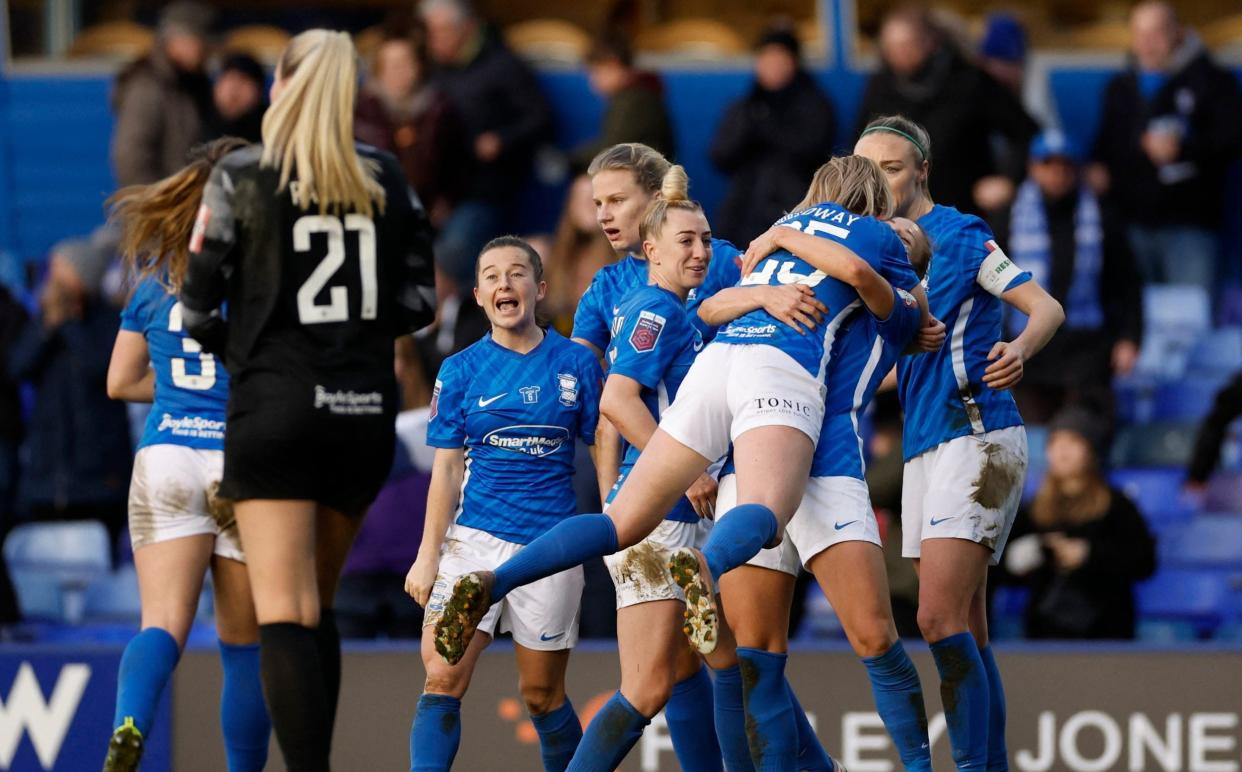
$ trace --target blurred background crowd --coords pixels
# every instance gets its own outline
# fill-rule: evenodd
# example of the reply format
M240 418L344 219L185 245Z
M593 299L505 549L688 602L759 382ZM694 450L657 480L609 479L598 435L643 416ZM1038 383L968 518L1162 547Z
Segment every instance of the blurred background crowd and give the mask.
M932 138L934 200L985 217L1008 253L1064 305L1068 320L1051 344L1029 363L1017 394L1031 442L1027 497L1004 562L993 575L993 629L997 638L1242 639L1242 338L1242 253L1232 238L1242 223L1242 17L1197 4L1199 29L1162 2L1087 11L1067 3L1036 4L1009 14L963 2L957 9L886 5L859 7L859 59L874 60L855 103L844 105L825 88L825 32L812 3L785 3L777 15L736 8L723 14L675 15L662 3L617 2L589 11L551 2L555 19L499 3L430 0L393 9L334 6L263 13L223 4L82 3L73 37L46 3L9 0L11 54L123 59L110 88L112 173L117 186L154 181L180 168L191 146L225 134L258 141L272 65L292 31L324 23L353 30L368 71L357 105L357 139L394 152L435 226L440 313L434 325L397 345L395 362L404 393L398 461L355 546L337 603L339 625L348 636L417 637L422 613L402 591L402 580L418 548L432 453L424 444L430 386L442 359L481 337L488 324L471 296L474 258L483 242L504 232L520 232L539 247L548 269L544 318L568 335L577 301L599 268L618 259L598 229L585 168L597 150L620 141L642 141L683 162L704 161L725 183L710 213L715 232L743 247L798 199L813 170L834 152L849 152L859 127L876 114L902 113L926 126ZM51 636L79 624L133 624L138 603L124 530L130 465L142 410L107 399L104 377L127 288L108 227L66 234L44 255L5 256L0 295L0 529L11 571L0 570L0 636ZM903 634L915 635L916 576L900 557L901 420L895 397L888 393L867 416L868 482L886 532L894 606ZM1094 137L1075 139L1049 95L1048 74L1032 66L1038 49L1125 50L1124 66L1106 78ZM679 147L677 121L695 118L672 108L661 64L680 52L694 70L719 59L752 67L747 87L727 104L703 147ZM540 73L584 70L600 117L594 137L572 144L557 135L556 109ZM590 568L582 635L608 638L615 630L611 585L601 565ZM812 588L792 622L803 638L843 637L826 600ZM597 508L586 456L579 476L584 512ZM99 525L42 533L28 524L82 522ZM532 200L560 216L530 218Z

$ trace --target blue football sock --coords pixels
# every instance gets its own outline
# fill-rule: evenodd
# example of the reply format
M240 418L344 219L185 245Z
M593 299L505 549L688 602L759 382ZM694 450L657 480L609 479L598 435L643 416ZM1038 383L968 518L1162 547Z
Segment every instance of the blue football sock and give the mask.
M832 759L820 742L805 712L791 686L786 678L786 686L794 713L797 732L797 769L801 772L833 772L835 766Z
M525 546L511 558L497 568L491 598L493 604L516 588L576 566L591 558L611 555L618 550L617 533L611 519L603 514L589 514L570 517L562 521Z
M777 519L770 509L760 504L744 504L733 508L722 517L718 518L704 547L703 552L714 582L718 582L723 574L747 562L775 538L779 527Z
M714 724L709 718L714 708L713 685L706 667L701 667L695 674L675 684L664 711L674 749L682 770L689 772L721 772L721 749Z
M715 671L714 690L715 724L725 767L730 772L753 772L754 767L746 734L746 720L743 699L743 688L739 665Z
M931 651L941 678L941 695L946 717L953 758L959 770L982 770L987 768L989 708L988 682L978 649L970 632L963 632L930 644Z
M1009 769L1006 741L1006 706L1004 689L1000 672L992 648L989 644L980 650L980 655L988 681L989 695L988 771L998 772Z
M784 772L795 768L798 751L797 725L784 672L788 655L739 646L737 651L742 677L747 730L752 759L757 772Z
M876 708L896 746L905 769L920 772L931 772L931 763L926 714L919 675L902 644L899 640L885 654L861 659L870 679Z
M447 695L424 693L419 699L411 730L410 743L411 772L447 772L451 767L459 746L461 737L460 700Z
M613 772L640 738L650 719L638 712L618 690L595 716L588 727L568 768L572 772Z
M543 714L531 716L531 720L539 736L541 751L545 772L563 772L567 767L583 736L581 723L569 699L567 697L561 707Z
M267 760L271 723L263 696L260 669L259 644L231 645L220 641L219 646L223 671L223 686L221 696L220 715L229 772L262 772Z
M171 634L160 628L153 627L143 630L127 644L120 662L118 677L117 699L113 723L114 728L120 727L128 716L133 719L134 725L144 738L149 735L157 707L165 687L178 662L180 655L178 644Z

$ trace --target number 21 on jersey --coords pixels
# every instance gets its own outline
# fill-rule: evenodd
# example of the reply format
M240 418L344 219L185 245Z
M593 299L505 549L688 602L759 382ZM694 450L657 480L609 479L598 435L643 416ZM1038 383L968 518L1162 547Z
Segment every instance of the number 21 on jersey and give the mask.
M376 319L378 294L377 279L376 235L373 219L353 212L342 219L331 215L305 215L296 221L293 228L293 249L300 253L310 251L312 234L325 234L327 238L327 253L298 290L297 301L299 319L302 324L311 324L347 321L349 314L348 291L345 286L330 287L327 303L317 303L316 298L344 264L346 259L345 231L356 232L358 239L358 253L361 282L360 318L366 320Z

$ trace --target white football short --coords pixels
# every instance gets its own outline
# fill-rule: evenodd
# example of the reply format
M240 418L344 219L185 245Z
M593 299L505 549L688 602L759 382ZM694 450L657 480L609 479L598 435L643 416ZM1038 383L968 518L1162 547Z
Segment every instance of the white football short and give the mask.
M672 579L667 567L669 556L673 550L684 547L702 548L710 532L712 522L704 519L694 523L665 520L639 544L603 558L615 585L617 609L653 601L670 600L684 601L684 595L681 589Z
M786 527L783 540L777 547L761 550L747 565L775 570L794 576L814 557L836 544L852 541L866 541L881 546L878 525L865 482L851 476L810 477L803 498L796 513ZM720 480L716 506L717 518L723 518L736 504L736 474L730 474Z
M960 538L978 543L992 550L991 565L997 565L1011 530L1022 495L1028 460L1027 438L1024 427L1016 426L950 440L906 462L904 469L902 503L903 557L914 558L921 556L921 541L934 538Z
M488 610L477 629L493 637L499 632L511 632L515 642L528 649L548 651L572 648L577 641L584 579L580 565L513 590ZM440 617L458 577L474 571L494 570L525 546L503 540L485 531L454 524L448 530L442 547L439 569L426 610L424 626L433 625Z
M750 429L770 425L790 426L806 434L814 444L818 440L824 413L825 386L783 351L770 345L712 342L695 360L680 386L675 400L661 417L660 428L680 442L708 459L718 459L727 452L732 441Z
M207 534L215 536L214 554L229 559L245 562L231 501L217 497L223 468L223 451L199 449L171 444L157 444L141 448L135 456L128 501L128 523L132 548L136 551L143 546L190 536Z

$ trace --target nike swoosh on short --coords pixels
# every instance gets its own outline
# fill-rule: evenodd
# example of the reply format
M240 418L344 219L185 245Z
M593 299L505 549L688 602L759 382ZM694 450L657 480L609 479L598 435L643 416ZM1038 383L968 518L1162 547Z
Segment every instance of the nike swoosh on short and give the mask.
M941 523L951 520L956 519L956 515L951 517L942 518L938 520L934 518L930 519L929 523L931 526L935 526Z
M484 398L480 397L478 400L478 407L485 407L507 395L507 392L490 398L485 400Z
M550 636L546 634L541 634L540 641L553 641L560 638L566 633L561 632Z
M845 523L835 523L834 526L835 530L839 531L859 521L857 520L853 520Z

